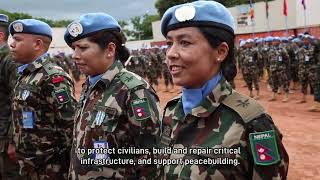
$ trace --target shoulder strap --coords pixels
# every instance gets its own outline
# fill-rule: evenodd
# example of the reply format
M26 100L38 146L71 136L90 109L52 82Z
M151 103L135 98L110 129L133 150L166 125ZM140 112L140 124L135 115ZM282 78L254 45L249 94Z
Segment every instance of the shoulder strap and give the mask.
M132 89L139 86L145 84L140 80L132 73L124 69L123 70L122 68L121 73L119 77L121 81L122 82L130 89Z
M241 94L235 91L233 91L232 94L225 98L222 103L223 104L227 106L237 112L244 121L246 123L250 122L250 121L259 116L265 113L265 111L263 107L255 100L254 99Z

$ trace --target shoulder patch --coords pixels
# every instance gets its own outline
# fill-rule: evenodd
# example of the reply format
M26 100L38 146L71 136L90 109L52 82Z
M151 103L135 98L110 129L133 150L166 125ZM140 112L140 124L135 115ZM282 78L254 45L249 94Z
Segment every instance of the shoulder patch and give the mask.
M126 71L121 70L123 71L122 72L119 78L120 78L121 82L122 82L130 89L132 89L136 87L144 84L144 83L132 74L130 72Z
M52 83L55 84L59 83L64 81L64 77L62 76L59 76L52 78Z
M53 93L53 97L57 99L55 100L57 100L59 104L64 104L70 101L70 97L68 93L65 89L59 89L52 92Z
M278 148L275 135L275 131L274 130L270 130L270 131L259 132L255 133L250 133L249 136L251 150L253 155L255 164L265 166L272 165L278 163L280 160L280 155L278 151Z
M264 108L255 100L254 99L238 93L239 92L233 91L231 95L228 96L221 102L225 105L229 107L238 113L244 121L246 123L250 122L250 121L259 116L262 114L266 113L265 112Z
M150 110L149 103L147 98L142 98L144 99L137 99L132 101L131 106L133 111L134 117L137 121L143 120L149 118L151 115Z

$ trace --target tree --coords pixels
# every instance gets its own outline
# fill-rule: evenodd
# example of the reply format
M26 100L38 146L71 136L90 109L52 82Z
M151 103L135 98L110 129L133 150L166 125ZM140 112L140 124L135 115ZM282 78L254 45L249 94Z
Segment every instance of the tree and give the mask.
M130 35L135 40L141 40L152 39L153 34L152 33L152 22L159 20L160 20L160 16L158 15L153 15L145 14L142 16L136 16L130 19L131 22L133 26L133 30L127 35Z
M3 14L5 14L9 17L9 21L10 23L16 20L21 19L30 19L32 18L40 20L47 23L48 24L52 27L65 27L73 21L69 20L52 20L44 18L35 18L28 14L24 13L13 13L0 9L0 13Z

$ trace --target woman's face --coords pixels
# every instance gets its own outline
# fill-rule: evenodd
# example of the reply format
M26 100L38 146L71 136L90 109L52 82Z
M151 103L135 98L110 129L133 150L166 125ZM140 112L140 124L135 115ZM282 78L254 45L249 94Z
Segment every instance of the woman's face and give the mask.
M78 67L81 72L87 75L92 76L104 73L113 63L115 59L111 57L110 54L107 49L101 49L96 43L92 42L87 38L84 38L79 40L72 43L72 47L74 50L72 57L75 60Z
M181 28L174 30L168 32L167 37L167 42L168 48L166 54L166 59L168 67L172 75L174 83L179 86L182 86L188 88L199 88L202 86L218 72L220 68L220 63L217 49L213 49L210 45L206 38L201 33L198 28L194 27L187 27L185 28Z

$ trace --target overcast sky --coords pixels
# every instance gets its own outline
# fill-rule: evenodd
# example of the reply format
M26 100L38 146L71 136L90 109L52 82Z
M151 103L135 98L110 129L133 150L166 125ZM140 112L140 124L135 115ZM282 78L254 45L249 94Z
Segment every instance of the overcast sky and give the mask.
M157 12L154 6L156 0L0 0L0 8L10 12L21 12L30 14L34 17L41 17L55 20L62 19L68 19L72 20L77 18L82 14L90 12L105 12L109 14L118 20L130 20L130 18L136 16L140 16L146 13L151 14L156 14Z

